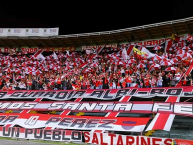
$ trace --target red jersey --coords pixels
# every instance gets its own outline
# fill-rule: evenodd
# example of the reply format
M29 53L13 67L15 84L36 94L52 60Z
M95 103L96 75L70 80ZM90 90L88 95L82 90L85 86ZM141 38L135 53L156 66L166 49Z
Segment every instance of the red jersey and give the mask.
M124 89L126 87L126 83L127 82L123 81L122 86Z

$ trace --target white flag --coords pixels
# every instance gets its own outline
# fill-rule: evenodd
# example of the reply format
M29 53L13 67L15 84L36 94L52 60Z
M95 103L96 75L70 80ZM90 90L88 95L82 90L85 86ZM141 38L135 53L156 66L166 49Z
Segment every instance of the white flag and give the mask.
M125 60L127 60L127 51L125 47L122 52L122 58Z
M55 58L53 59L58 59L58 58L55 52L54 53L52 56Z
M151 58L155 56L156 55L152 53L144 47L143 47L141 51L142 52L146 53L148 56L147 58Z
M45 60L45 57L41 54L39 54L36 58L41 60Z
M68 56L70 56L69 51L66 51Z

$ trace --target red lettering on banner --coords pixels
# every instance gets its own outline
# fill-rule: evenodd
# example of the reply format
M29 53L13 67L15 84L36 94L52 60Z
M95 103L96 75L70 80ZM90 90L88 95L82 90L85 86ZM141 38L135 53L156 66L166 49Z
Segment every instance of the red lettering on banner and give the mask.
M144 43L143 41L143 45L146 46L147 45L146 40Z
M137 135L136 139L137 137L136 144L137 145L139 145L139 137Z
M141 137L141 145L150 145L151 143L150 142L150 138L147 138L147 142L145 138Z
M92 141L93 145L94 143L99 144L97 136L96 132L95 134L94 132Z
M164 39L160 39L159 42L159 44L161 44L166 40Z
M126 136L126 145L133 145L135 141L135 138L131 136Z
M158 40L154 40L153 43L153 45L157 45L158 44Z
M104 143L103 140L103 135L104 134L100 133L100 145L108 145L108 143Z
M89 137L90 133L88 132L84 132L85 142L89 142L90 140L90 135Z
M164 139L164 144L167 145L171 145L172 141L172 139L166 139L165 141Z
M30 53L33 53L33 50L35 49L31 48L29 50L28 48L28 53L30 50Z
M102 145L134 145L132 144L139 145L159 145L161 144L166 145L170 145L172 143L172 139L162 138L154 138L142 136L131 136L115 134L104 133L100 133L86 132L89 134L85 134L84 132L85 138L85 142L90 143L94 143Z
M113 137L117 137L116 136L115 134L107 134L112 138L110 139L111 145L114 145L113 138Z
M152 45L152 41L147 41L147 45Z
M159 142L163 141L161 140L163 139L153 138L152 141L152 145L159 145L161 144L157 142Z
M123 143L122 136L120 135L118 136L117 145L123 145Z

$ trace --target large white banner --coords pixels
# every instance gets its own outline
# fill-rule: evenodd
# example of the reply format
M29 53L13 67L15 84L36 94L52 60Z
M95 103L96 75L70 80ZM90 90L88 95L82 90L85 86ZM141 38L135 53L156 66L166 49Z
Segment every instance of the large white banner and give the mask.
M0 37L3 36L1 37L6 36L4 37L11 36L19 36L23 37L28 36L55 36L59 34L59 28L1 28L0 31Z

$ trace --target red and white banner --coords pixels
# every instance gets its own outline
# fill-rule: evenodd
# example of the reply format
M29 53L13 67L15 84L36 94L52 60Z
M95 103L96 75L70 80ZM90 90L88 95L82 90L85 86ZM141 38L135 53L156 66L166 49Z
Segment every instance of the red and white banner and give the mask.
M18 52L19 48L10 48L4 47L0 47L0 53L9 53L13 54L17 52Z
M175 139L175 140L177 144L178 145L193 145L193 140L185 140L179 139Z
M46 140L53 141L77 141L82 142L82 132L80 131L67 130L55 129L34 129L15 127L4 127L0 126L0 136L2 137L6 137L26 139Z
M147 101L141 102L142 101L136 102L85 102L74 102L68 101L60 102L62 101L52 102L48 102L44 101L36 102L31 101L31 102L18 101L8 102L9 101L0 102L0 110L26 110L47 111L62 111L69 110L75 112L114 112L133 113L155 113L166 114L166 116L170 115L171 114L189 116L193 117L193 103L179 102L172 103L172 99L170 99L166 102L151 102ZM172 97L170 98L175 99L177 97Z
M90 46L82 46L82 50L88 50L98 48L100 47L105 48L117 48L117 44L110 44L108 45L104 45Z
M171 145L172 141L172 139L166 138L158 138L152 137L138 136L120 135L118 134L102 133L84 132L85 141L86 143L90 143L100 145Z
M24 54L35 53L40 49L38 47L28 48L30 47L21 47L21 50Z
M160 38L162 39L148 40L146 41L132 42L129 44L136 45L141 45L145 47L151 46L152 48L154 46L163 44L163 43L171 40L171 38ZM183 39L185 37L183 36L178 36Z
M63 114L63 113L59 115L41 114L34 114L28 113L22 112L24 113L14 113L6 114L0 113L0 125L8 126L12 127L16 125L18 125L24 128L28 128L32 129L39 128L45 128L50 127L53 129L58 128L62 129L83 130L91 130L91 131L99 129L101 130L118 131L142 132L150 119L151 118L145 117L138 118L132 117L108 117L80 116L72 116Z
M175 115L173 114L167 114L161 113L157 113L156 115L147 128L146 131L153 130L161 130L170 131L171 127L173 123L173 121L175 117ZM180 98L177 96L171 96L167 98L166 102L172 104L170 103L179 102ZM183 108L185 107L181 108L181 110L186 110L187 112L186 108L187 107ZM190 110L187 111L189 112L191 110L191 113L193 111L191 107L191 109L189 108ZM167 109L172 109L170 108L169 108ZM164 107L163 105L163 107L162 110ZM160 109L159 107L158 109Z
M172 96L189 97L193 97L193 87L189 86L190 87L182 87L154 88L134 88L118 89L114 89L104 90L106 89L98 90L71 90L62 90L58 91L54 90L48 90L36 91L32 90L28 91L21 90L15 91L1 91L0 94L0 99L11 99L9 98L22 99L45 98L52 100L59 100L63 101L65 100L69 100L73 98L90 98L100 100L110 100L118 98L122 98L124 96L131 96L145 98L151 98L157 96L163 97Z

